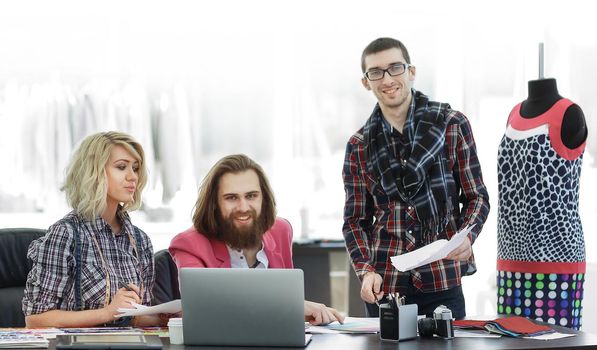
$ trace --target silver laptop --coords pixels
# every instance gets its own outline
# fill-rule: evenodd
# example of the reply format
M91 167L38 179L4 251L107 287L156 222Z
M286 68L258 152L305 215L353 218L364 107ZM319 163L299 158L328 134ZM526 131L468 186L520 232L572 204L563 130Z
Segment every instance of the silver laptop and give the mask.
M303 271L296 269L182 268L180 272L180 280L183 317L183 335L185 345L248 346L269 346L304 347L309 341L305 335L304 316L304 292Z

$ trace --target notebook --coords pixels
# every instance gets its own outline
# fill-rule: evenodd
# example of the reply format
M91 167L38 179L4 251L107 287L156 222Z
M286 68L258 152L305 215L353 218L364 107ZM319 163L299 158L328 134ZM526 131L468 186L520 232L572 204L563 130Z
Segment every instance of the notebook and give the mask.
M185 345L248 346L268 346L305 347L310 339L305 336L303 271L296 269L237 269L221 268L217 269L201 268L182 268L180 272L180 280L183 317L183 336Z

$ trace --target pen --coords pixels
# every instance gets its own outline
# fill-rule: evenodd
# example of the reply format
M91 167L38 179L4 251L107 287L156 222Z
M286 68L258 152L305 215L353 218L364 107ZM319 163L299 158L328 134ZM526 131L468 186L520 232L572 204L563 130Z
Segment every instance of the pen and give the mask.
M120 281L118 282L119 288L124 288L128 291L132 291L134 290L130 288L128 284L122 281Z
M374 289L372 289L372 293L374 297L375 303L379 308L380 304L377 298L376 293Z

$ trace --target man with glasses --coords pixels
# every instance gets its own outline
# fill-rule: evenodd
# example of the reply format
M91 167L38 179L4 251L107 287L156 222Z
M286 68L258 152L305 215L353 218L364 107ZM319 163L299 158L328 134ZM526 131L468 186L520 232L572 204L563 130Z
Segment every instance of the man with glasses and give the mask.
M470 124L463 114L452 109L448 104L432 101L425 95L413 88L416 72L406 48L400 41L390 38L379 38L370 43L361 54L362 85L374 94L378 101L365 125L350 138L347 145L343 170L346 199L344 213L343 235L355 271L362 283L360 292L369 316L378 316L378 308L375 303L388 293L398 293L405 298L407 304L418 304L419 314L431 315L437 306L444 305L451 309L454 317L458 319L465 317L465 304L461 286L461 276L476 272L472 245L480 232L489 212L488 194L483 180ZM440 239L449 239L458 231L471 224L476 224L466 240L444 259L402 273L392 266L390 257L412 251Z

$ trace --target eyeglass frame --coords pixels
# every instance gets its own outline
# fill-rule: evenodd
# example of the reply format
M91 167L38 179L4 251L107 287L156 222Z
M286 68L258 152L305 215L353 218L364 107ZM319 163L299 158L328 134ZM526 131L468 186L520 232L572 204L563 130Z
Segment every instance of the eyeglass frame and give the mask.
M386 69L376 68L372 69L375 70L382 71L382 76L378 79L373 79L369 78L369 75L370 71L365 72L364 75L365 78L370 81L377 81L382 80L385 76L386 73L390 76L392 77L401 75L405 73L408 68L413 67L413 65L408 63L397 63L391 65L387 68ZM391 74L389 70L396 67L397 66L402 66L404 70L400 73L396 74Z

